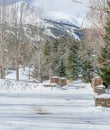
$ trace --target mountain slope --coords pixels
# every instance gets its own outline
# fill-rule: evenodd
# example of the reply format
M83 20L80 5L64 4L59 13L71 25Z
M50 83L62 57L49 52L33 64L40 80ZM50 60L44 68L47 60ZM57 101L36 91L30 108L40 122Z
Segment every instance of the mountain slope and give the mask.
M53 38L58 38L65 35L69 36L73 36L75 39L79 39L81 38L83 34L82 34L79 26L77 22L77 20L73 19L72 18L68 19L55 18L51 16L52 17L43 17L40 13L40 9L34 7L26 2L22 1L18 1L20 2L17 2L7 6L6 9L6 22L9 23L9 26L14 26L16 24L22 24L23 29L24 27L25 36L31 40L38 41L40 38L39 34L39 30L42 29L44 30L45 35L47 35ZM7 29L7 32L13 32L13 29L10 28L10 30ZM37 35L34 34L37 32Z

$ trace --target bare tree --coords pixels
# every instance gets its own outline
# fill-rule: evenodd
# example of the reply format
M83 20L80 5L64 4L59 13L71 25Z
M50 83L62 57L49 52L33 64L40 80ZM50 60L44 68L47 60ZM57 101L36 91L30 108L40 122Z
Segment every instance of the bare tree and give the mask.
M35 27L35 31L37 36L36 43L34 45L36 51L35 52L33 56L33 60L34 62L33 63L35 67L34 71L37 71L36 74L33 74L37 76L36 78L39 78L39 81L42 82L43 78L42 79L43 69L43 57L44 59L43 52L43 47L46 41L46 37L44 27L44 21L42 19L43 12L42 7L39 7L37 14L37 18L35 20L36 22Z
M5 47L6 43L5 38L6 24L6 14L5 16L6 12L6 7L7 1L6 0L2 0L1 2L0 11L0 63L1 61L0 68L0 76L1 78L5 78Z
M22 62L21 60L23 56L23 52L22 54L24 44L27 42L25 34L24 26L26 22L27 15L27 11L28 9L25 4L23 0L20 1L22 2L16 3L16 0L13 0L13 4L14 3L12 8L10 10L11 13L10 18L10 24L11 26L10 31L12 31L14 33L13 38L12 44L13 43L14 56L12 56L13 60L14 60L14 64L16 69L16 80L19 80L19 69L20 65Z
M107 8L106 3L107 5L107 0L93 0L92 2L91 0L90 10L88 14L89 21L90 20L93 24L94 28L97 32L99 35L103 36L105 32L105 29L104 29L106 21L106 12Z
M89 12L87 14L87 19L89 19L91 23L92 26L90 27L94 27L94 29L98 32L96 33L100 33L100 35L104 35L104 28L106 20L106 15L105 11L107 10L107 5L106 7L107 1L108 0L93 0L91 1L87 4L84 3L84 1L76 0L71 0L74 2L78 4L80 4L87 8L88 8Z
M97 59L96 57L100 54L100 50L101 48L104 44L103 37L105 34L105 30L106 16L107 4L107 0L93 0L88 3L90 4L86 4L82 1L81 3L80 0L72 0L75 2L79 4L81 4L89 9L89 12L87 14L87 18L90 22L91 23L91 27L89 28L88 29L88 38L86 38L90 40L88 40L88 44L90 44L94 47L92 47L94 52L98 52L97 53L93 54L97 56L93 58Z

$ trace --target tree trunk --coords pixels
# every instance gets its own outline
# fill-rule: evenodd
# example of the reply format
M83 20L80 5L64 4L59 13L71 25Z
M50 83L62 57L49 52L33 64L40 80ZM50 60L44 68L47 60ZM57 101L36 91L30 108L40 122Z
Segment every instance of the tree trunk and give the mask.
M41 52L40 50L39 57L39 75L40 81L42 84L42 69L41 56Z
M29 67L29 80L31 76L31 74L30 65Z
M1 79L5 79L5 71L1 66L0 71L0 77Z
M19 67L17 65L16 70L16 80L19 81Z

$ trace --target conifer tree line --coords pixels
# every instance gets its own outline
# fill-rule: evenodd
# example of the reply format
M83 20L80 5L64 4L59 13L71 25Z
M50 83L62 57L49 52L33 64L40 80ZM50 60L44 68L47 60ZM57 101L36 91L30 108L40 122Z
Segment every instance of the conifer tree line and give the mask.
M54 76L67 77L65 78L75 80L79 78L86 82L90 82L93 77L99 74L99 69L97 65L98 65L97 58L97 48L95 48L96 42L96 36L93 31L92 37L93 35L94 39L94 40L92 39L91 41L88 35L88 30L85 31L86 39L85 37L83 38L79 41L75 39L72 37L67 37L63 36L58 39L55 39L51 41L47 41L44 46L44 50L43 51L45 59L44 60L44 64L45 68L43 69L43 73L45 78L49 79L49 77ZM48 72L44 73L46 69L46 72L48 69ZM90 30L89 30L90 32L92 31Z
M64 77L75 80L81 78L86 82L90 82L93 77L97 75L100 75L104 82L108 85L110 85L110 47L110 37L109 39L110 31L110 1L105 0L106 4L104 11L104 13L100 11L99 5L97 5L99 9L91 8L96 10L95 13L100 16L96 18L101 18L103 13L102 21L99 20L101 28L100 27L96 28L92 28L82 29L84 36L82 39L78 40L73 37L74 36L65 35L61 37L54 38L50 37L45 34L45 28L41 20L40 24L37 23L38 19L30 15L34 23L35 24L27 24L26 22L28 18L27 15L28 10L28 6L24 5L23 2L20 3L21 5L16 4L15 0L11 1L15 3L11 9L7 5L7 0L2 0L0 8L0 78L5 78L6 74L5 73L7 69L16 69L16 79L19 80L19 71L20 65L24 66L24 69L27 65L29 68L33 68L33 72L28 77L32 76L42 82L42 80L48 79L52 76L57 76ZM39 12L41 16L41 11L39 11ZM21 8L19 11L19 6ZM106 21L104 24L104 20ZM101 42L101 47L100 45Z
M48 69L48 75L46 72L47 79L52 76L56 76L65 77L69 79L77 79L78 77L79 72L80 74L80 65L78 57L78 53L79 45L77 41L72 37L66 37L63 36L58 39L54 39L52 42L47 41L44 46L44 51L45 61L44 66L46 67L43 72L43 74L45 74L44 71Z

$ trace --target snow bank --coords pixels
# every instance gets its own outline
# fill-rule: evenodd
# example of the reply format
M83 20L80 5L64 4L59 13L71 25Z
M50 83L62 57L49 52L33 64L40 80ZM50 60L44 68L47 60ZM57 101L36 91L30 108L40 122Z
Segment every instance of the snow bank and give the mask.
M58 130L95 130L93 129L98 130L110 130L110 121L109 123L110 115L110 109L106 108L99 107L95 107L93 98L95 94L92 91L92 87L91 89L90 84L86 84L84 83L80 80L75 81L71 83L71 86L68 85L64 87L58 87L60 86L52 87L44 87L43 84L47 84L51 82L47 81L46 81L42 83L31 83L27 81L20 81L18 82L14 80L7 79L5 80L0 80L0 130L45 130ZM83 87L80 86L85 86Z

